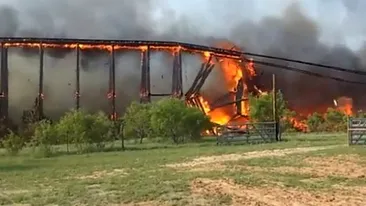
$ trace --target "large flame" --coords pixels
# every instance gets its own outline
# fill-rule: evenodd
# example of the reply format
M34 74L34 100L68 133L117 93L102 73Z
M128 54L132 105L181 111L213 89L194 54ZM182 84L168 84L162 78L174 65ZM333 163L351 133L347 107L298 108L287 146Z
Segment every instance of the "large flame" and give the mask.
M233 59L229 58L220 58L218 62L225 84L227 91L232 93L236 92L237 88L238 82L245 77L244 74L246 74L249 76L255 76L254 64L250 61L245 63L240 60ZM227 123L234 117L236 113L236 109L235 104L229 105L223 107L212 109L206 98L200 95L199 99L201 103L204 108L204 112L209 116L212 122L222 125ZM240 113L245 116L247 116L249 112L249 106L248 101L241 101L241 109ZM219 46L226 49L232 49L235 47L231 44L227 43L223 43ZM207 62L209 60L210 52L204 52L204 58ZM243 87L246 92L247 88L246 82L244 82Z
M340 97L336 100L333 100L334 104L334 105L337 109L339 111L349 116L351 116L353 113L353 102L352 98L344 97Z

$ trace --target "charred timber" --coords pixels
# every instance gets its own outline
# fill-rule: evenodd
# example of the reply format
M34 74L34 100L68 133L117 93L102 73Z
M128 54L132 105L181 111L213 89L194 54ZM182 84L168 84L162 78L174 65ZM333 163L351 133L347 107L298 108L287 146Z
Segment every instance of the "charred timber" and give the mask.
M214 64L209 63L211 60L211 55L208 63L203 63L191 86L185 95L186 97L187 98L188 98L197 93L198 93L204 84L207 78L211 72L214 67Z
M200 80L197 85L193 91L194 94L199 92L204 84L209 75L213 69L214 68L214 64L207 64L206 68L203 73L200 79Z
M243 98L245 98L244 93L244 80L242 77L238 82L236 92L235 98L236 104L235 102L236 106L236 114L240 115L242 114L241 110L242 112L242 105L241 103Z
M1 80L0 87L1 91L0 98L1 96L0 107L1 119L7 121L8 119L8 114L9 100L8 96L9 88L8 76L9 72L8 67L8 49L1 44L1 67L0 76Z
M41 43L39 50L39 77L38 94L38 102L37 111L39 119L40 120L42 120L44 115L43 112L43 102L44 96L43 92L44 82L44 50Z
M213 101L212 105L215 107L215 105L223 104L221 103L223 102L227 102L227 99L234 99L234 97L236 94L236 92L230 91L229 92L225 94Z
M190 98L192 96L193 92L193 91L198 83L198 82L200 79L204 71L205 65L206 64L202 63L197 75L196 76L191 86L188 90L185 95L187 97L185 98Z
M176 52L175 51L174 56L172 82L172 92L173 96L177 98L181 98L183 95L183 87L182 68L182 58L180 50Z
M75 105L77 110L80 109L80 49L81 48L77 47L76 52L76 77L75 100Z
M229 58L241 59L239 58L244 54L243 52L231 50L212 47L179 42L163 41L153 41L131 40L109 40L87 39L81 39L59 38L26 38L15 37L11 38L0 38L0 43L4 43L6 47L17 47L21 46L26 47L36 47L35 44L42 44L46 47L57 48L57 47L64 48L76 48L77 45L91 45L104 47L108 45L120 46L122 50L125 47L136 47L136 49L140 49L137 47L144 46L149 47L152 49L166 49L179 47L182 50L188 51L199 52L204 51L213 53L216 56L226 56ZM70 47L64 46L69 45Z
M151 92L150 85L150 49L148 46L148 48L142 51L141 54L141 74L140 93L140 102L143 103L149 103L151 100L151 95L150 97Z
M110 115L112 120L116 120L117 116L116 111L116 76L115 59L115 55L114 46L112 46L112 49L110 55L110 62L109 77L110 75L109 84L109 94L111 110L111 115Z
M215 105L212 106L212 110L216 110L215 109L231 105L240 103L244 101L248 101L248 98L241 98L243 99L239 99L234 101L230 101ZM237 113L237 115L242 115L241 113Z
M163 97L170 96L174 96L174 94L168 93L154 93L149 95L152 97Z

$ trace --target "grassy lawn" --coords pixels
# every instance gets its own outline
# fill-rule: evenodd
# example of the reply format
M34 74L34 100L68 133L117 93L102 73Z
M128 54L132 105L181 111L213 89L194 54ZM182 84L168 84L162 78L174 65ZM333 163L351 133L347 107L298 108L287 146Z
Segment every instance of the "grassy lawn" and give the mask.
M321 191L327 192L333 190L336 186L349 187L366 187L366 178L362 175L362 171L366 171L366 152L364 147L346 147L347 139L345 134L298 134L285 137L286 141L278 143L254 145L216 146L214 141L206 141L201 143L181 145L163 145L155 143L147 143L140 145L127 144L127 151L117 151L79 155L60 155L50 158L34 158L28 150L15 157L0 155L0 204L61 205L121 205L125 204L156 205L229 205L239 202L233 185L237 187L254 188L258 190L265 187L277 187L283 190L293 189L306 192ZM349 168L352 161L357 161L356 173L360 170L358 175L340 171L332 170L332 165L322 165L321 158L328 162L345 161ZM224 188L231 184L230 190L213 193L207 192L208 188L215 188L209 180L225 180L233 182L222 182L220 188ZM311 147L316 149L310 150L290 150L285 148L299 148L302 147ZM195 159L204 156L208 157L213 155L217 157L211 159L207 158ZM273 152L266 151L277 149ZM192 186L195 180L197 184Z

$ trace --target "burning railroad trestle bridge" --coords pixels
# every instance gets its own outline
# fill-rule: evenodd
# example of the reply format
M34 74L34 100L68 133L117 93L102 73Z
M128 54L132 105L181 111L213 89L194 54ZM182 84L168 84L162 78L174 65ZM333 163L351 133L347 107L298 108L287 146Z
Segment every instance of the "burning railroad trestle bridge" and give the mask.
M150 102L152 97L171 96L177 98L184 98L188 105L197 107L203 112L211 117L211 121L222 125L240 119L248 120L248 97L249 93L259 93L261 92L252 81L256 74L251 60L247 59L241 51L232 47L230 49L226 49L176 42L150 41L118 40L63 39L47 38L0 38L1 57L0 88L0 116L5 120L9 119L9 98L12 94L9 91L9 82L8 49L14 47L26 50L32 49L36 51L39 58L38 83L38 92L35 103L35 112L38 119L44 118L44 81L47 75L44 75L44 56L51 53L56 50L61 50L65 52L76 52L75 71L74 106L77 110L82 106L80 102L81 95L80 72L82 62L81 51L101 50L109 53L109 75L107 100L110 106L109 113L112 120L117 118L116 101L116 53L120 51L132 50L139 51L141 55L140 92L140 102L145 103ZM150 62L150 54L154 51L164 51L169 52L173 55L172 70L172 85L170 93L151 93ZM225 80L226 93L214 99L205 97L201 90L207 78L218 64L223 71L222 73ZM201 56L201 63L199 71L190 87L184 93L183 86L182 61L182 53L195 54Z

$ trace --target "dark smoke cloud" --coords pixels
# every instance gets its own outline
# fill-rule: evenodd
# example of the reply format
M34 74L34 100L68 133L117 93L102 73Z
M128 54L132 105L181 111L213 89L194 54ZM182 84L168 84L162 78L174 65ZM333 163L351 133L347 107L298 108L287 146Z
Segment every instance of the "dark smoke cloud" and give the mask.
M294 3L287 7L281 17L267 17L260 20L259 23L247 22L243 22L235 26L231 34L231 38L239 44L243 46L245 50L255 52L284 57L297 59L348 68L358 70L366 70L364 62L365 56L348 48L343 45L328 45L321 42L321 29L318 24L303 12L301 7L298 3ZM349 96L355 99L355 104L360 107L365 99L361 99L361 86L357 86L308 76L294 73L273 68L260 67L265 73L262 81L269 89L270 73L277 74L279 88L284 92L291 106L295 108L299 111L303 108L310 110L317 108L322 109L326 108L318 105L326 105L331 106L332 100L340 96ZM359 76L330 71L319 68L307 67L302 65L290 64L288 65L316 72L355 81L363 81ZM362 100L361 102L356 100Z
M299 3L291 3L279 17L268 16L252 22L246 18L255 14L254 1L231 0L223 6L221 1L213 0L203 7L206 11L197 11L194 16L180 15L166 6L162 0L145 0L141 1L123 0L46 0L14 1L10 4L0 5L0 36L91 38L118 39L175 40L203 44L213 44L218 40L226 39L235 42L247 51L334 65L352 69L365 70L365 62L366 48L356 52L341 44L329 45L322 42L323 28L306 14ZM291 106L297 109L312 109L319 106L332 104L332 99L342 96L351 96L357 106L365 102L366 98L360 98L363 90L357 86L335 82L272 68L259 67L264 73L260 81L264 87L269 88L270 73L276 73L278 78L278 86L285 94ZM73 71L75 59L71 51L52 51L48 51L48 77L46 89L50 94L48 99L54 106L48 110L64 111L73 105L73 100L62 100L67 96L72 96L74 75ZM108 57L95 52L82 52L84 102L94 109L109 106L99 100L107 94ZM12 90L23 91L12 93L13 111L25 108L24 98L33 99L36 94L36 90L29 89L37 83L37 58L34 58L31 51L17 49L13 54L14 61L11 65ZM139 64L138 54L118 55L118 70L118 90L122 93L118 97L121 102L120 110L130 101L138 98ZM343 25L348 30L335 33L341 37L351 34L363 36L366 32L366 26L360 23L366 6L365 1L349 0L328 1L322 0L319 5L336 4L344 7L347 17ZM162 83L163 76L171 82L169 59L157 54L154 61L152 89L165 91L168 87ZM192 80L199 65L199 59L184 60L186 85ZM352 80L362 81L361 77L314 68L291 64L296 67ZM239 14L244 14L244 19L238 18ZM215 22L220 21L226 23L220 25ZM33 67L25 72L24 68Z

